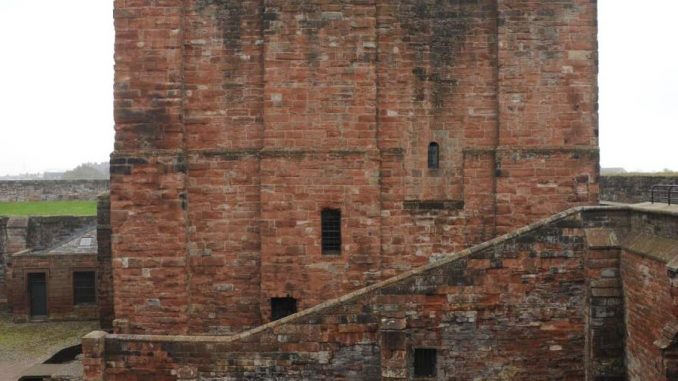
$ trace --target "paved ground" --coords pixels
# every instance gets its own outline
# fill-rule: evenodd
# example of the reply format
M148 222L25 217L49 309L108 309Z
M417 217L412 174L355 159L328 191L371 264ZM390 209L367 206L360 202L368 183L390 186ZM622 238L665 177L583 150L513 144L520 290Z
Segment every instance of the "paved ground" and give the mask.
M82 322L64 322L30 323L16 324L11 322L9 315L4 312L0 312L0 381L16 381L22 370L48 359L55 352L65 347L77 344L81 336L98 329L98 322L94 321Z

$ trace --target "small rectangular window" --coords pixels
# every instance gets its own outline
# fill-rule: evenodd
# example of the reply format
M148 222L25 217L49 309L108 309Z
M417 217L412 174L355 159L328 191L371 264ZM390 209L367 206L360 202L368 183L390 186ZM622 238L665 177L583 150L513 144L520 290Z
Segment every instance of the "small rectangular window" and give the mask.
M434 142L429 143L428 154L428 168L431 169L438 169L439 167L439 155L440 157L439 147L438 143Z
M324 209L321 214L322 246L322 254L331 255L341 254L341 211L336 209Z
M81 304L92 304L96 302L95 272L88 271L86 272L74 272L73 275L74 304L78 305Z
M295 313L297 312L297 302L295 298L289 297L275 297L271 299L271 319L272 321L280 319Z
M437 349L419 348L414 349L414 377L435 377L436 374Z

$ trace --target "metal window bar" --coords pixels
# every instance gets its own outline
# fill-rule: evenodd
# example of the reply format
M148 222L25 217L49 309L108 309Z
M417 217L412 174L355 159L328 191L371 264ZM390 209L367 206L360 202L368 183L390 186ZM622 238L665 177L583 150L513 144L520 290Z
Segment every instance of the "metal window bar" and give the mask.
M332 209L326 209L321 212L322 250L322 254L340 254L341 250L341 214L340 210Z
M414 377L435 377L436 375L437 350L429 348L415 348L414 355Z
M678 200L678 184L662 184L658 185L651 186L651 203L661 203L665 202L669 205L675 204Z

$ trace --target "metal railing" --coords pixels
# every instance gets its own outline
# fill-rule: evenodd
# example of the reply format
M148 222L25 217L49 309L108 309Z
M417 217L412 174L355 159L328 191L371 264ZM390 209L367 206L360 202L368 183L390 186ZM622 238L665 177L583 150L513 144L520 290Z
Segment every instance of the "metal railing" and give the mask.
M674 203L678 202L678 184L669 185L671 184L657 185L652 186L651 191L651 203L660 202L665 202L670 205Z

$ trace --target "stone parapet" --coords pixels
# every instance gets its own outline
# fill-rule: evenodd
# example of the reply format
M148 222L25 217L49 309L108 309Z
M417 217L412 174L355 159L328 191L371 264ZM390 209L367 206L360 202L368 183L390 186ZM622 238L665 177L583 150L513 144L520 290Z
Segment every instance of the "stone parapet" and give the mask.
M59 200L95 200L99 194L108 190L109 186L109 180L18 180L14 181L0 181L0 202L52 201Z
M600 199L605 201L627 203L638 203L649 202L651 197L650 191L653 185L657 185L678 184L678 177L674 176L637 176L633 175L619 176L609 175L600 177Z

